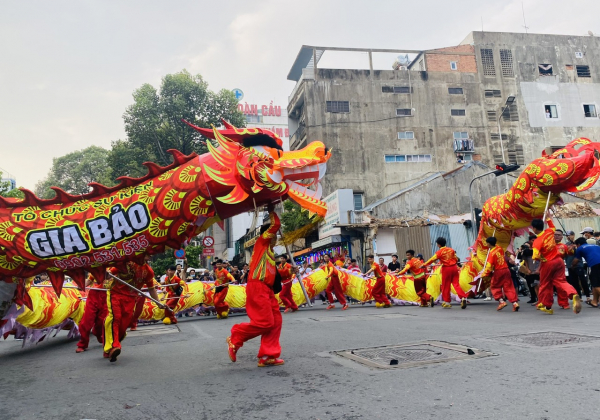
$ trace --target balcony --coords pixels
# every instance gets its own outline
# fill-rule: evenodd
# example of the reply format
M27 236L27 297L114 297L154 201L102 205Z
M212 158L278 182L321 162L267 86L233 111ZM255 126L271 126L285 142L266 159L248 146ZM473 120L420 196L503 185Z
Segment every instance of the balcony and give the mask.
M474 148L474 141L471 139L454 139L453 142L453 146L454 152L459 152L464 153L466 152L471 153L475 151Z

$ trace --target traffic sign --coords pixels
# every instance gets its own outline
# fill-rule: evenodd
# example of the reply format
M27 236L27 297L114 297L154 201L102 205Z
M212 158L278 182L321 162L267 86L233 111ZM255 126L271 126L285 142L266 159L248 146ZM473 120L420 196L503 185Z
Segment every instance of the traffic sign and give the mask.
M182 259L176 259L175 262L176 265L181 265L183 267L184 264L184 260Z
M184 259L186 254L184 249L179 249L174 251L174 254L177 259Z
M215 255L215 251L214 248L204 248L202 254L204 256L213 256Z
M204 237L202 242L205 248L212 248L215 242L213 237L211 236L208 236Z
M237 88L235 88L232 90L234 94L235 95L237 100L240 101L244 98L244 94L242 90Z

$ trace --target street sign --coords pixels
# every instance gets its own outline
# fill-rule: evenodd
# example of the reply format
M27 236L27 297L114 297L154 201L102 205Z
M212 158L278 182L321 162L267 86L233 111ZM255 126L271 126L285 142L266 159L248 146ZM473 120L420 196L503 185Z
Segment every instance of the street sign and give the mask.
M215 251L214 248L204 248L202 254L204 256L213 256L215 255Z
M176 265L181 265L183 267L184 264L184 260L182 259L176 259L175 262Z
M204 237L202 242L205 248L212 248L214 244L214 238L211 236L208 236Z
M232 90L234 94L235 95L237 100L240 101L244 98L244 94L242 90L238 88L235 88Z
M182 259L184 258L186 254L184 249L179 249L174 251L174 254L177 259Z

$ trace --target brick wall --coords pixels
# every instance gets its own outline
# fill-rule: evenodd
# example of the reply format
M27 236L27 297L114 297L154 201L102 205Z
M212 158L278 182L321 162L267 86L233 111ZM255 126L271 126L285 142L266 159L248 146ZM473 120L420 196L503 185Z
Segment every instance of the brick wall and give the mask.
M457 46L433 50L426 53L427 70L431 72L450 72L452 71L477 73L477 67L476 58L474 54L474 47L471 45L460 45ZM473 55L456 55L436 54L436 52L443 52L448 53L452 52L473 53ZM453 61L457 62L457 70L451 70L450 63Z

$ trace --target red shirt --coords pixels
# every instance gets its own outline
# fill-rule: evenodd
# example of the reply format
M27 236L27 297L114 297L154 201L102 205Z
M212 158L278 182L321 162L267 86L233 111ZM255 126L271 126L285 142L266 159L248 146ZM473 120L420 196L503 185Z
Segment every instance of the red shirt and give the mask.
M380 265L376 263L373 263L371 268L373 269L373 273L376 278L385 278L385 276Z
M556 246L560 257L564 259L565 258L569 255L570 252L568 247L566 244L562 243L557 243Z
M556 229L551 219L546 220L548 224L548 228L543 232L534 240L533 245L533 259L538 259L543 262L550 261L554 259L559 257L559 254L554 237L554 233Z
M459 260L454 249L444 246L437 251L424 265L428 265L432 263L438 259L443 266L452 266L456 265Z
M129 284L139 289L146 287L150 289L154 288L154 273L151 267L147 264L142 265L132 262L127 262L127 271L121 272L115 267L110 267L109 269L110 273L123 280ZM111 292L118 293L130 296L136 296L139 294L132 289L114 279L111 288Z
M222 285L222 284L235 281L235 278L224 268L220 268L222 269L215 269L214 273L215 275L215 285Z
M177 288L180 287L185 287L185 282L182 280L176 275L170 278L166 277L165 278L165 284L176 284L173 286L168 286L166 289L167 296L177 296Z
M504 255L504 250L498 245L497 245L490 249L485 269L483 273L482 272L482 277L486 277L490 275L494 271L499 269L508 268Z
M333 264L331 260L326 264L321 265L321 267L326 273L327 277L331 277L333 279L339 279L338 271L334 264Z
M277 266L277 270L282 278L282 283L291 279L293 275L292 271L292 267L290 263L286 263L284 264L280 264Z
M382 273L387 273L388 269L388 267L384 264L380 264L379 266L381 269Z
M408 260L405 266L397 275L402 275L409 270L411 271L415 279L421 278L425 273L425 269L423 266L423 262L419 259L414 257Z
M270 218L270 226L256 241L251 258L248 275L248 282L253 281L262 281L269 286L272 287L274 283L276 272L276 264L273 249L271 245L271 239L276 236L281 224L278 216L272 211L269 216Z

